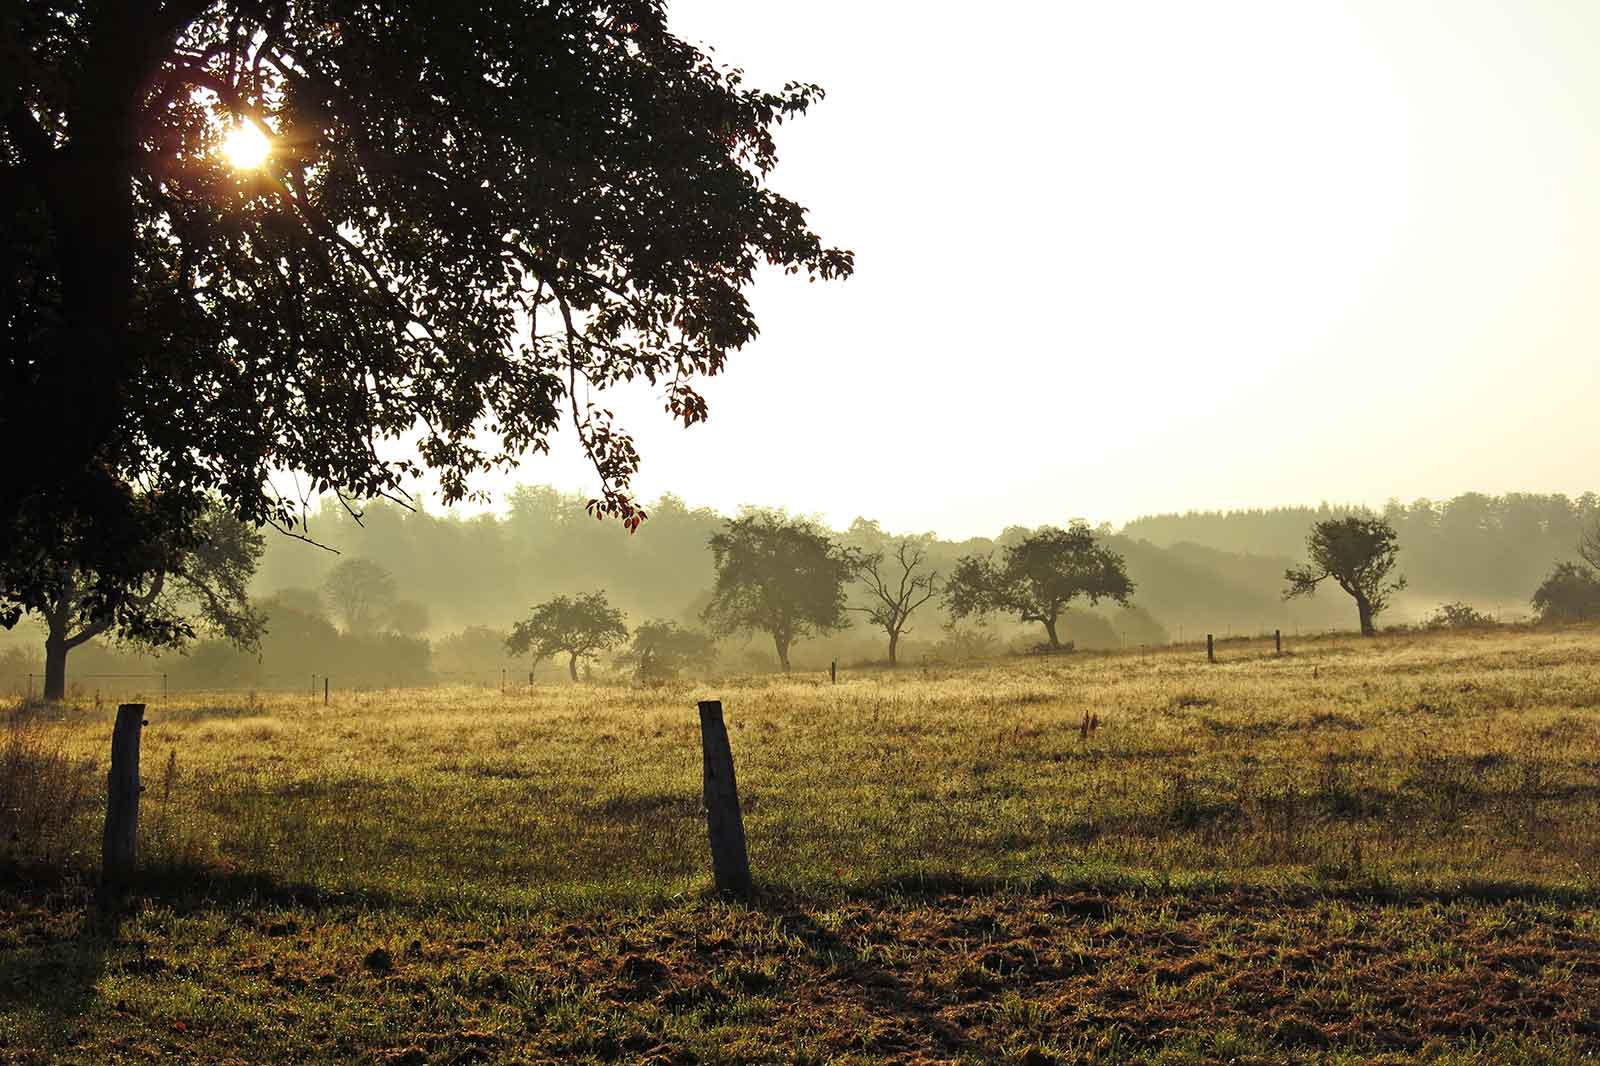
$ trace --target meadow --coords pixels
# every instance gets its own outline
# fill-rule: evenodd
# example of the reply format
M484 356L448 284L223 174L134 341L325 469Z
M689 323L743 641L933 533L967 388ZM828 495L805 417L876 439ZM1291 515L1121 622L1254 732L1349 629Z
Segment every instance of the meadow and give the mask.
M854 672L736 678L647 688L597 684L334 693L152 699L143 740L142 878L127 909L100 913L92 896L112 707L14 707L0 749L0 1062L658 1062L1572 1062L1600 1055L1600 629L1572 627L1318 639L1221 641L1216 665L1196 646ZM747 902L710 893L695 702L724 701L758 890Z

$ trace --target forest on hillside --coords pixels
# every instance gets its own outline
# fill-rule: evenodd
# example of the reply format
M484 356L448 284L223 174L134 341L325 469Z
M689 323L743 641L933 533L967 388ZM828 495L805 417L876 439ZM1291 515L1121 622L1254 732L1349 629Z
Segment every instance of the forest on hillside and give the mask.
M590 515L584 497L541 486L521 486L510 493L504 513L471 515L377 502L357 516L329 499L309 520L312 543L270 533L249 591L267 616L267 634L256 654L204 639L182 654L143 657L98 640L73 651L71 671L85 691L147 685L158 674L174 687L299 687L329 676L362 686L561 677L561 664L510 657L503 645L510 628L542 600L603 590L632 627L652 619L699 627L715 581L709 542L730 517L666 495L649 506L650 519L636 534ZM1063 621L1063 638L1084 650L1284 630L1288 634L1353 627L1351 603L1336 590L1285 603L1283 570L1300 559L1313 523L1360 509L1325 506L1151 516L1095 531L1104 544L1123 558L1135 587L1130 606L1073 607ZM1442 602L1463 600L1504 615L1525 615L1530 594L1555 563L1573 558L1582 528L1600 512L1597 497L1472 494L1439 503L1392 504L1382 512L1400 534L1400 569L1411 585L1382 624L1413 622ZM1034 629L1000 617L985 625L955 624L936 596L912 619L900 661L944 660L1027 649L1039 639ZM361 559L389 574L407 621L366 632L350 632L323 591L335 565ZM794 650L797 669L882 660L884 635L862 621L841 633L805 640ZM961 556L994 553L1031 532L1011 526L994 537L955 542L921 534L929 569L948 576ZM25 623L0 643L0 684L18 688L37 667L39 632ZM776 666L770 641L758 637L732 637L718 642L720 669L765 670ZM884 550L900 535L859 517L833 537L857 551ZM852 605L861 605L863 589L852 588ZM600 658L589 669L609 669Z

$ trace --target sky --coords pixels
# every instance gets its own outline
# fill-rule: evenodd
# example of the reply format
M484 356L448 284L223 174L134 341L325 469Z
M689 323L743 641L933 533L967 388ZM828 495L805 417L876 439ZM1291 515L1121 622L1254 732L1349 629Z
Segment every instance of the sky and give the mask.
M644 499L666 492L727 511L750 502L846 523L863 514L892 530L964 537L1079 517L1118 524L1145 513L1512 491L1579 492L1599 487L1600 192L1600 4L1568 0L1449 0L986 3L670 0L670 25L760 86L814 80L829 93L822 106L782 130L774 187L802 203L824 239L857 252L855 277L827 284L764 274L749 294L763 333L706 386L711 421L684 431L646 390L609 398L645 457L635 488ZM593 493L596 485L570 440L482 487L499 496L516 481Z

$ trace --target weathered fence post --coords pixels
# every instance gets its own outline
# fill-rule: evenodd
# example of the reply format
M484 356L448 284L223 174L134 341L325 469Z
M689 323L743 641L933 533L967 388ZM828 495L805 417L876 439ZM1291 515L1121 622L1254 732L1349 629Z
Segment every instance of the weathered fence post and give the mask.
M145 710L145 704L122 704L118 708L112 739L106 818L103 843L103 882L109 886L120 885L128 879L135 867L139 801L142 788L139 777L140 761L140 742Z
M715 883L719 892L741 896L750 894L752 883L730 743L723 718L721 701L703 701L698 704L701 724L704 774L703 783L709 842Z
M1206 638L1208 662L1212 663L1216 662L1214 647L1214 638L1213 634L1208 633Z
M1275 644L1275 655L1282 655L1282 645L1281 630L1274 630Z
M830 668L830 683L837 683L837 660L836 658L831 661Z
M324 680L324 704L326 707L329 703L329 680L325 675Z

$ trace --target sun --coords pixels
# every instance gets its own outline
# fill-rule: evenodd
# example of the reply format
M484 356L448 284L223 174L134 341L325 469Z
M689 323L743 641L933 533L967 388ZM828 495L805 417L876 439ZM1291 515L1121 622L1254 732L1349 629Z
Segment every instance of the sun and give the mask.
M271 152L271 141L255 124L246 121L233 128L226 136L222 145L222 153L234 168L242 170L256 169L263 165Z

